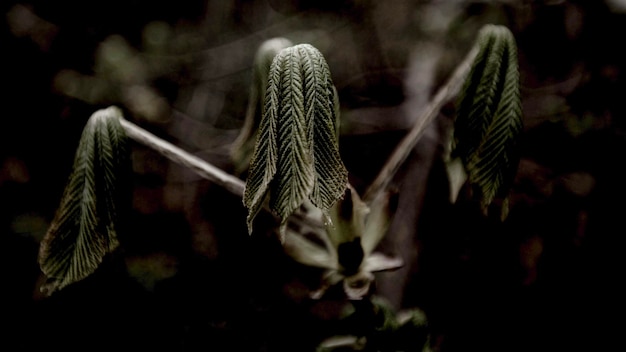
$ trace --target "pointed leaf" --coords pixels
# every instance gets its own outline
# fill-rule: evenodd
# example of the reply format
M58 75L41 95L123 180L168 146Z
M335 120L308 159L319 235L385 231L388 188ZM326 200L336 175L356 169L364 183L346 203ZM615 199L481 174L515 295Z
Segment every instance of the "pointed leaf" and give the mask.
M329 68L321 53L316 50L307 50L307 59L312 61L313 72L307 72L306 82L310 82L310 88L307 84L307 94L310 98L307 103L312 104L307 111L311 110L309 118L314 120L313 129L315 172L316 177L313 192L310 198L313 204L324 210L330 209L336 201L342 197L347 186L348 174L339 154L338 139L338 119L339 103L336 91L332 82ZM309 91L314 87L314 92Z
M118 246L119 212L123 208L124 187L118 187L130 170L129 159L124 131L119 121L122 112L112 107L97 112L92 115L84 128L75 158L73 170L63 194L60 206L40 246L39 261L42 270L52 282L47 287L50 293L82 279L94 272L102 261L105 255L111 252Z
M327 235L322 212L308 201L305 201L302 207L289 218L284 233L284 239L282 242L285 252L299 263L310 266L338 270L337 251L333 244L329 239Z
M362 269L364 271L371 272L375 272L393 270L400 268L404 265L404 261L399 257L390 257L385 255L381 253L375 252L368 256L366 259Z
M398 193L391 194L388 192L383 192L370 203L370 210L365 220L364 230L362 236L362 244L365 255L367 256L372 253L381 241L387 232L393 215L397 209L398 203Z
M320 245L304 237L300 234L288 228L285 232L285 239L283 245L286 253L296 261L302 264L309 266L336 270L338 269L337 260L332 249L320 246Z
M266 197L270 183L274 177L276 171L277 157L277 129L280 89L280 71L277 67L281 66L285 58L275 58L272 64L269 75L268 87L265 98L264 109L261 119L255 146L254 152L251 158L250 165L244 192L243 202L249 211L247 219L249 233L252 233L252 225L254 218L260 209Z
M461 190L463 185L467 182L467 174L464 166L460 158L456 158L449 160L446 164L446 169L450 187L450 191L449 198L451 203L455 203Z

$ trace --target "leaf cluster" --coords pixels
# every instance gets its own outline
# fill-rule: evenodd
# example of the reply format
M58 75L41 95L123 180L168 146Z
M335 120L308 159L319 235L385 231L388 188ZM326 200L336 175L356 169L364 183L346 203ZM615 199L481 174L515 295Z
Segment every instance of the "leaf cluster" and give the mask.
M251 160L243 200L249 211L248 220L248 229L252 234L254 218L267 200L272 211L280 217L283 231L287 220L306 200L326 212L338 199L342 197L347 186L348 173L339 154L337 133L338 127L338 109L335 90L327 63L320 51L308 44L299 44L282 50L273 58L268 77L268 84L255 148Z

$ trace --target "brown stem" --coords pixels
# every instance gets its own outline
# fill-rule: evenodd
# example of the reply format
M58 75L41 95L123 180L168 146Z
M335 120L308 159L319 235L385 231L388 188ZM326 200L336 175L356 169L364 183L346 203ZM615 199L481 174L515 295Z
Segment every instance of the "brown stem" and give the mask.
M411 129L403 139L399 143L375 179L365 192L362 200L367 203L371 203L379 194L385 190L402 164L406 159L423 134L426 128L435 118L438 114L442 106L452 98L457 95L465 78L471 69L471 65L475 58L478 52L477 47L473 47L468 53L464 59L457 67L446 83L438 91L421 115L417 118L415 123Z
M120 119L122 125L128 137L138 142L155 150L172 161L188 167L194 171L200 176L221 186L239 197L243 197L244 189L244 182L235 176L231 175L203 160L160 138L138 126L124 119Z

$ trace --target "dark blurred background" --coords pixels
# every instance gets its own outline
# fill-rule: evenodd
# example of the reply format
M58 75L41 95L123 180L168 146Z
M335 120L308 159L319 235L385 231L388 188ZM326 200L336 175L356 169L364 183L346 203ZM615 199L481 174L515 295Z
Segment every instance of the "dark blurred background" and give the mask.
M418 307L428 315L435 351L579 351L612 347L621 332L618 301L623 262L626 138L624 56L621 39L626 29L626 0L530 1L286 0L100 1L4 1L0 2L0 68L3 86L0 137L0 257L2 285L0 350L12 351L51 348L102 350L129 348L177 351L213 350L300 351L310 338L327 333L330 307L294 303L294 292L310 273L281 257L275 243L248 238L241 200L139 144L133 144L133 229L124 239L121 252L110 257L93 276L46 298L38 291L44 279L36 261L38 247L60 201L83 126L94 111L114 104L122 108L127 119L231 173L230 147L244 122L255 51L262 42L275 36L313 44L326 56L342 107L340 149L352 183L361 192L373 180L384 161L471 46L482 24L505 24L516 36L519 52L524 123L519 171L512 191L510 220L496 225L460 205L447 203L447 185L441 159L443 130L454 114L451 104L445 107L397 174L393 186L400 191L399 209L384 244L385 249L403 257L407 265L399 271L378 274L377 294L385 297L396 310Z

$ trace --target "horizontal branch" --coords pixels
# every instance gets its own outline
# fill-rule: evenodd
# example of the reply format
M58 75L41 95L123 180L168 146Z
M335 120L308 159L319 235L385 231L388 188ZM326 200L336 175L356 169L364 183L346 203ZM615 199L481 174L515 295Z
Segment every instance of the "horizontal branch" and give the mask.
M120 119L122 126L125 130L127 136L137 142L153 149L172 161L189 168L205 179L209 180L226 189L239 197L243 197L244 187L244 182L238 178L229 174L207 162L160 138L138 126L124 119Z

